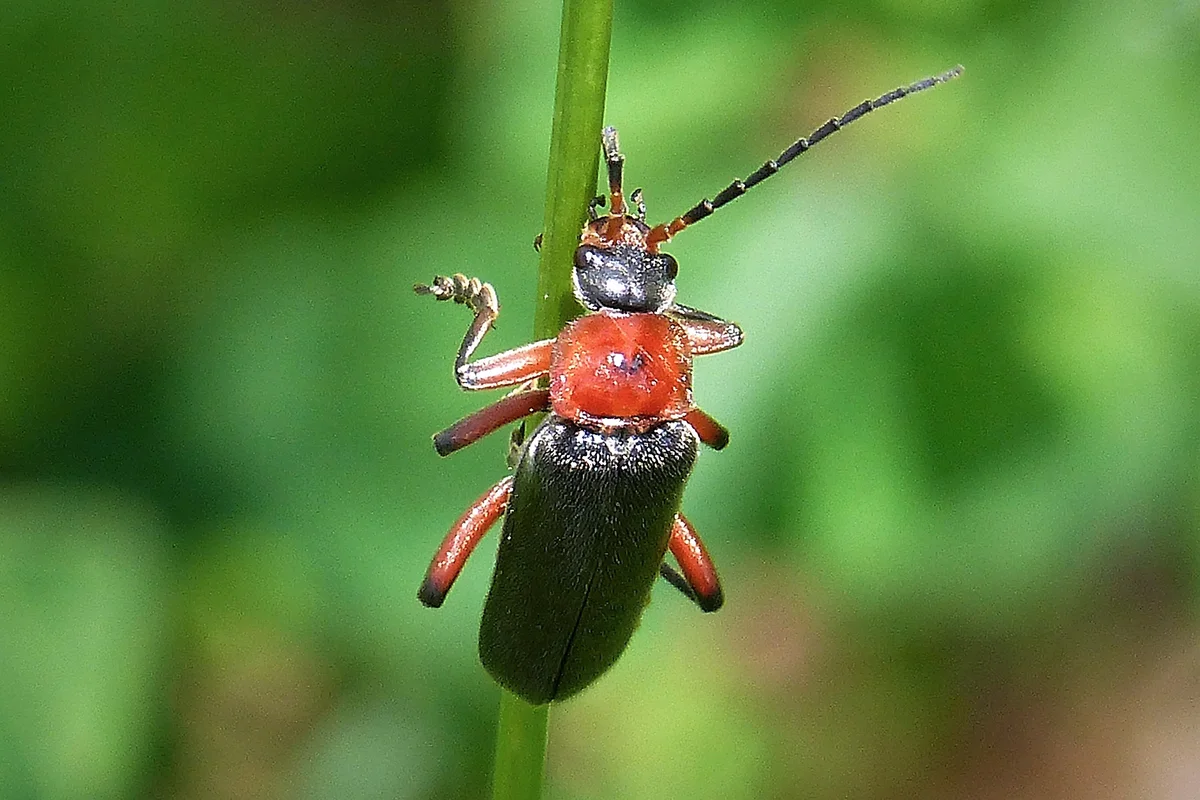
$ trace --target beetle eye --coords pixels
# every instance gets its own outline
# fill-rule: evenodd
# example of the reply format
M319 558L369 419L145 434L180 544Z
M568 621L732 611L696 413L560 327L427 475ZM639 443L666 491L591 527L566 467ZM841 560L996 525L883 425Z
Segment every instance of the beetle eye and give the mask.
M588 245L581 245L574 251L574 266L580 269L585 269L589 266L588 256L595 248Z
M666 275L669 280L673 280L676 278L678 271L678 263L673 257L668 254L663 254L665 261L665 269Z

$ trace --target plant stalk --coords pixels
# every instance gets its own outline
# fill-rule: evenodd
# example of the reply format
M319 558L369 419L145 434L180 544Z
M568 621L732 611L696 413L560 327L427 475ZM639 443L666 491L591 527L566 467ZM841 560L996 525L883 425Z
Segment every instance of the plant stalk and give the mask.
M596 188L612 27L613 0L564 0L547 180L546 203L538 274L534 339L554 338L566 323L583 311L572 294L571 276L575 246ZM539 800L543 781L549 704L534 706L502 689L498 726L493 788L493 800Z
M497 731L497 742L493 789L493 800L539 800L543 781L549 704L534 706L502 688Z
M572 295L571 276L573 256L588 204L594 198L596 190L612 24L612 0L565 0L550 148L534 333L537 338L551 338L557 335L563 325L583 311Z

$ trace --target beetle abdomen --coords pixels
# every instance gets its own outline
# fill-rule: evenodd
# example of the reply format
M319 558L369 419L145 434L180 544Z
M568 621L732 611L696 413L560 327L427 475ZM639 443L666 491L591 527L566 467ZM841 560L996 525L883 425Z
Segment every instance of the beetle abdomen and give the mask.
M683 489L698 452L698 434L683 421L667 421L645 432L595 433L552 415L533 434L517 468L493 578L481 623L480 656L485 668L500 684L534 704L564 699L589 685L619 657L636 627L663 559Z

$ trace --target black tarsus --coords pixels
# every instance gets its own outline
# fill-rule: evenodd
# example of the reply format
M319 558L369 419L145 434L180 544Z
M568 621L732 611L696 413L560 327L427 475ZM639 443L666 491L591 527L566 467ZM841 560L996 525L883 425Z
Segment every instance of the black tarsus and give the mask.
M964 68L960 65L939 75L928 77L904 87L899 87L872 100L866 100L846 112L842 116L830 119L806 137L799 139L774 159L766 162L747 178L735 180L711 200L705 199L681 216L688 225L695 224L726 204L746 193L751 188L777 172L786 164L832 134L873 111L910 95L930 88L953 79L962 74Z

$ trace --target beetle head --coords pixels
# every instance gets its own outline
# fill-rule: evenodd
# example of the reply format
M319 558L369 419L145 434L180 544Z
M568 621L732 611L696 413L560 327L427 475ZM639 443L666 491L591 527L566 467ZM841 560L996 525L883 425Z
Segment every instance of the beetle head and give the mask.
M573 284L576 297L590 312L603 308L627 312L659 312L670 306L676 295L675 279L678 269L676 260L668 254L653 251L647 246L646 239L649 228L637 219L622 215L605 217L593 221L586 226L574 256Z

